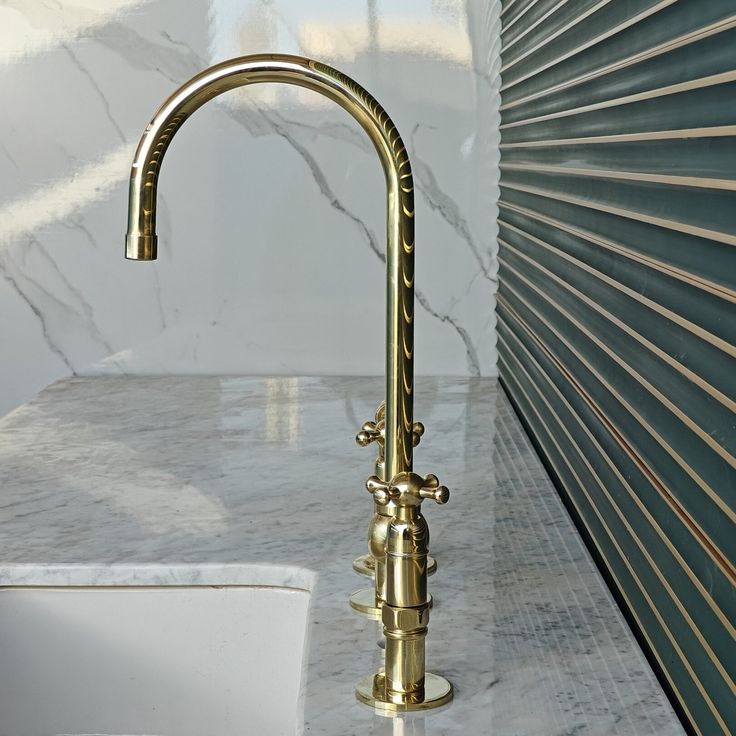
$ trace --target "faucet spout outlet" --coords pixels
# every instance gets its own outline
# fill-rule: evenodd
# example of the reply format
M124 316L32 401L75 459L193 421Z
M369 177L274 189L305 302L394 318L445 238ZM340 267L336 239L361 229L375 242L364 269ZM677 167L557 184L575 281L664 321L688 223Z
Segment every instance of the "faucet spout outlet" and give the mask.
M406 148L394 123L378 101L354 80L326 64L300 56L280 54L260 54L230 59L202 71L172 93L150 120L137 146L130 175L126 258L133 260L151 261L157 257L156 223L158 182L165 155L180 128L201 107L219 95L234 89L257 83L277 83L300 86L319 93L336 103L352 115L371 140L383 169L386 186L387 239L386 254L386 390L384 414L383 454L387 478L411 469L413 448L414 256L414 200L412 171Z

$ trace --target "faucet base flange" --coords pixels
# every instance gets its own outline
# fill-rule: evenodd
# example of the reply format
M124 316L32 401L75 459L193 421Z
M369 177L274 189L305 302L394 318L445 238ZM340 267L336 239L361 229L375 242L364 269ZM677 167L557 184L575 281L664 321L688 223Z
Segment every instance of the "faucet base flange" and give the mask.
M381 607L376 605L376 596L374 588L363 588L351 594L349 598L350 606L356 611L375 620L380 620L382 616Z
M426 710L443 706L452 700L454 693L452 684L442 676L427 672L425 676L424 697L418 700L415 696L403 696L396 694L389 694L386 689L384 673L368 675L361 679L356 688L356 697L360 702L374 707L376 711L388 715L395 713Z
M377 604L375 592L375 588L363 588L351 594L349 598L350 606L356 611L374 620L380 620L382 617L382 606ZM432 608L433 604L432 596L429 594L428 599L429 608Z
M365 554L355 559L352 565L355 572L360 575L371 578L375 577L375 560L371 554ZM437 569L437 562L432 556L427 556L427 575L433 575Z

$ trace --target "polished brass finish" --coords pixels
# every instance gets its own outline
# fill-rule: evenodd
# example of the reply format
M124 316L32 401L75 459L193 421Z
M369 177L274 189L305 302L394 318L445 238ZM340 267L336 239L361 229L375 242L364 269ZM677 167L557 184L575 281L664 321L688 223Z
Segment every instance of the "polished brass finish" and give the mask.
M369 553L358 557L352 562L353 570L358 574L373 579L375 575L375 560Z
M449 499L449 490L432 474L423 477L413 472L401 472L387 482L375 475L367 479L366 486L378 506L393 505L391 517L376 512L371 523L370 547L372 556L385 565L385 596L381 608L381 618L386 641L384 670L360 682L356 690L356 697L381 709L391 711L421 710L442 705L452 698L452 685L438 676L431 676L431 693L427 689L428 681L425 670L425 645L430 607L427 585L427 562L429 538L428 525L421 512L422 500L429 499L444 505Z
M379 712L389 715L395 713L426 710L443 706L451 701L453 697L453 688L450 682L443 677L429 672L425 673L424 690L422 698L417 695L408 697L401 695L394 695L387 690L385 673L365 676L358 684L356 688L356 696L359 701L373 707Z
M360 589L351 594L349 598L349 605L356 611L374 620L381 620L382 614L383 600L379 601L376 597L375 588L371 587ZM433 600L430 594L427 600L430 610L433 605Z
M362 576L374 579L375 575L375 560L369 553L358 557L354 560L352 566L354 571L358 574ZM437 565L436 561L432 556L428 556L427 565L427 572L428 576L434 575L437 570Z
M376 584L373 604L366 608L365 602L368 594L366 590L362 590L352 595L350 601L353 608L370 616L375 617L380 616L380 608L384 597L383 592L385 576L382 571L376 572L381 563L369 553L356 558L353 563L353 569L359 574L373 579ZM384 453L385 429L385 402L382 402L376 410L374 420L365 422L356 436L356 443L364 447L376 442L378 450L375 465L375 475L384 479L385 462ZM424 425L420 422L414 422L412 429L412 443L415 448L420 442L425 430ZM389 517L393 512L393 507L390 503L384 506L375 503L374 512ZM436 573L437 563L431 556L428 560L428 575Z
M381 606L377 604L375 590L373 587L359 589L349 596L349 604L354 610L372 619L377 620L381 620Z
M407 151L394 124L379 103L361 86L334 68L300 56L266 54L235 58L204 70L174 92L153 116L138 145L131 170L126 257L135 260L154 260L157 256L156 216L158 178L166 151L179 128L200 107L223 92L254 83L286 83L319 92L348 111L364 129L374 145L383 168L387 192L386 306L386 395L374 421L364 424L357 440L362 444L377 443L379 450L375 476L367 484L377 502L369 536L369 550L374 561L376 585L373 603L380 597L382 621L386 638L386 668L372 680L370 699L390 710L416 710L447 702L452 696L452 686L435 676L424 677L424 645L430 608L427 592L427 525L419 510L422 499L430 497L443 504L449 494L433 475L423 479L412 472L413 448L419 441L425 427L413 421L414 215L413 180Z
M385 400L377 408L375 413L374 420L365 422L356 436L356 441L358 445L365 447L374 442L377 444L378 451L375 463L374 471L377 476L384 478L385 464L385 456L384 452L385 438ZM415 446L413 440L411 445Z
M202 105L224 92L253 83L274 82L301 86L321 93L348 111L364 129L375 146L384 171L387 188L387 246L386 250L387 316L386 352L385 459L388 477L411 470L413 443L413 379L414 221L413 179L407 151L395 126L381 105L360 85L334 68L303 57L278 54L264 54L235 58L205 69L173 93L154 115L139 143L131 170L126 258L137 260L152 260L156 258L156 214L158 177L166 150L182 124Z
M365 422L356 436L356 441L358 445L365 447L376 441L378 448L377 457L375 467L375 474L384 479L385 463L385 456L384 452L385 442L385 426L386 404L384 400L378 407L375 413L374 420ZM418 446L425 431L424 425L420 422L414 422L411 431L412 447Z

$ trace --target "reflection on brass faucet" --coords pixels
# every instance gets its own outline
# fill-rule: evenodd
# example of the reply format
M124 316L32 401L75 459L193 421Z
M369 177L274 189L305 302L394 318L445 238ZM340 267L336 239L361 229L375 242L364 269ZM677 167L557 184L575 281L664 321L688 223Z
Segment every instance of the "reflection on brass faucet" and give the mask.
M357 695L360 700L387 710L407 710L438 706L449 701L453 693L451 684L441 677L425 672L425 644L430 605L427 589L427 558L429 538L428 524L421 513L421 502L430 498L440 505L449 501L449 490L432 474L423 477L412 472L401 472L387 482L374 475L365 483L377 506L394 505L390 518L379 512L374 515L371 525L371 553L385 566L386 596L381 609L383 629L386 638L385 671L365 678L358 684Z
M412 174L408 155L398 131L383 108L366 90L344 74L326 65L302 57L270 54L236 58L205 69L173 93L155 114L138 144L131 172L126 257L135 260L153 260L157 257L156 214L158 177L165 152L179 128L198 108L221 93L253 83L274 82L298 85L321 93L348 111L364 129L374 145L382 165L387 186L386 315L386 394L379 427L381 455L376 478L370 480L379 513L386 531L386 547L378 552L385 565L385 582L376 588L384 602L382 613L387 640L385 671L371 678L370 696L361 685L357 691L357 698L388 710L416 710L446 703L452 696L452 688L444 678L424 673L424 640L428 615L426 541L426 523L418 510L421 499L443 487L434 487L434 475L423 479L412 473L413 448L424 430L413 423L414 211ZM398 541L399 529L412 529L405 563L398 561L404 542ZM437 502L447 501L446 494Z
M357 573L374 579L374 587L361 589L350 595L350 604L354 609L375 619L381 619L381 609L386 593L385 560L370 553L354 559L353 568ZM381 403L376 411L374 420L365 422L356 437L357 444L367 446L373 442L377 444L378 450L375 466L375 475L385 480L384 467L385 463L384 452L385 430L385 404ZM383 544L379 536L386 531L386 525L396 509L390 500L387 504L374 503L374 513L384 517L383 525L372 525L369 537L369 550L382 549ZM412 436L414 446L418 445L425 430L424 425L420 422L414 422ZM428 557L427 566L427 575L432 575L436 570L436 562L432 557Z

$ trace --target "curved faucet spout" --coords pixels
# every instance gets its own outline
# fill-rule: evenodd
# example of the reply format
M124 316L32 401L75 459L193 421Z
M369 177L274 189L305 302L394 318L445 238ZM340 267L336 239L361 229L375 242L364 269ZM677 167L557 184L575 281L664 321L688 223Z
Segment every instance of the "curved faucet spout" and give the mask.
M412 470L413 429L414 206L412 173L408 155L397 129L381 105L363 88L344 74L326 65L303 57L270 54L239 57L208 68L183 85L168 98L156 113L143 134L136 151L131 173L126 257L135 260L154 260L157 254L157 239L155 230L157 181L164 155L178 129L193 112L219 94L251 83L276 82L301 86L321 93L345 109L359 122L374 144L384 171L387 189L387 250L386 404L385 479Z

